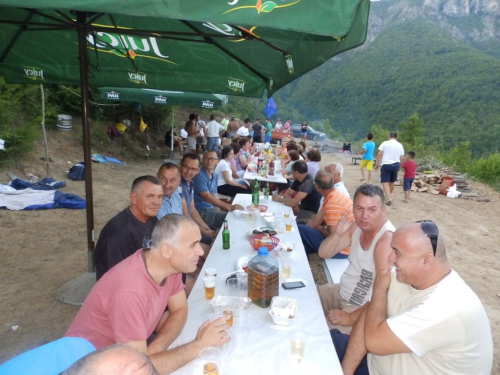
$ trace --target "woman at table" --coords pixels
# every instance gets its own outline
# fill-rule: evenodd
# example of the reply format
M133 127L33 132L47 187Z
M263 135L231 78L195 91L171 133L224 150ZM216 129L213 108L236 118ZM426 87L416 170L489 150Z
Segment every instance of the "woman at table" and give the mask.
M239 175L237 168L237 164L236 162L238 158L237 156L239 154L241 147L238 143L232 142L229 146L233 149L234 155L236 155L230 162L230 165L232 173L231 174L234 180L238 182L240 184L245 185L245 180L240 177L243 177Z
M242 178L248 165L252 160L253 158L251 154L251 144L247 137L242 137L239 141L239 145L240 147L239 152L236 152L236 149L234 149L236 157L234 158L237 172L239 178Z
M241 184L234 180L232 176L232 170L230 164L231 160L235 157L234 153L233 148L229 146L225 146L222 150L221 155L221 159L215 169L215 173L217 174L218 178L218 182L217 193L233 197L237 194L241 193L246 194L251 194L251 192L246 185Z
M308 167L308 173L314 178L319 170L320 169L319 164L321 160L321 152L313 148L307 153L306 159L306 163Z

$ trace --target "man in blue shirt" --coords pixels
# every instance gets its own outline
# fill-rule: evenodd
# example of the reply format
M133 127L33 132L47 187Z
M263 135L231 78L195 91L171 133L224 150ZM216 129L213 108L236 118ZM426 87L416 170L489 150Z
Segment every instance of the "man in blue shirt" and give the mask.
M165 215L174 213L182 215L183 214L182 210L181 199L178 189L181 180L180 177L180 173L179 168L174 164L169 162L162 165L158 170L157 177L162 186L163 192L162 204L157 214L157 218L160 219Z
M202 167L197 175L193 178L194 186L194 197L195 207L203 220L212 228L220 228L225 220L228 211L233 211L237 209L243 210L242 205L233 205L223 202L215 195L217 192L218 176L213 172L219 160L215 151L208 150L204 154L202 160Z
M204 249L205 253L208 253L209 247L217 234L216 230L212 229L220 229L215 227L211 228L207 225L197 210L194 203L194 187L193 178L199 173L201 162L199 156L194 154L185 154L180 163L181 182L180 185L181 192L180 192L183 215L192 217L191 218L196 222L200 229L202 236L201 244Z
M360 165L360 169L362 178L360 181L365 181L364 169L366 166L367 172L367 176L366 183L369 184L371 177L371 173L373 166L375 143L372 141L373 137L373 133L368 133L366 137L367 141L363 144L362 149L363 154L362 159Z

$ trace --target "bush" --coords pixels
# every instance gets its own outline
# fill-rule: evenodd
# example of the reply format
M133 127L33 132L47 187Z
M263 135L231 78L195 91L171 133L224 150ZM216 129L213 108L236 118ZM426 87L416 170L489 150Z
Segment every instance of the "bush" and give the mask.
M487 184L498 190L500 189L500 155L497 151L495 153L485 158L481 158L474 161L469 165L468 170L469 174L479 181Z
M443 162L439 160L434 156L430 155L420 158L415 158L415 162L417 163L417 172L431 171L439 169L444 167L445 166Z
M472 153L469 148L470 144L469 142L462 142L461 144L454 147L448 151L441 154L441 158L446 165L460 172L465 173L467 172L472 160Z

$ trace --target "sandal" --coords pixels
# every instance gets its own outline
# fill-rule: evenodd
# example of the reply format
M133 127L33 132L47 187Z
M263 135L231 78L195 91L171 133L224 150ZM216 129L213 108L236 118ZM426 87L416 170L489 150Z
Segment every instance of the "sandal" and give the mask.
M392 201L386 201L385 204L386 205L390 206L392 203Z

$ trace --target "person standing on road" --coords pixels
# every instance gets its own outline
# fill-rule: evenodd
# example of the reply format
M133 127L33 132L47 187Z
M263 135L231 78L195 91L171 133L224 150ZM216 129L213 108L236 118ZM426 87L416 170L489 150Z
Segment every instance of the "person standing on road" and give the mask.
M231 117L231 119L228 125L228 129L229 137L231 140L235 137L237 133L239 128L239 124L238 121L236 121L235 117Z
M260 118L256 118L256 122L252 125L253 135L253 143L262 143L262 132L264 128L262 124L260 124Z
M380 182L382 183L384 192L386 196L386 205L392 205L392 193L394 189L394 183L397 179L398 172L405 153L404 150L403 145L397 141L397 134L394 130L389 133L389 140L383 142L379 147L379 151L377 157L376 169L377 171L380 165Z
M206 126L207 132L207 139L206 150L211 150L217 152L219 149L219 141L220 137L225 131L224 127L215 120L215 115L212 114L209 121Z
M305 142L306 141L307 131L307 126L308 128L307 122L304 121L301 126L301 141Z
M374 156L375 144L372 140L373 138L373 133L368 133L366 137L367 141L363 144L362 149L363 154L361 159L360 167L361 175L362 177L360 181L365 181L364 168L366 167L367 172L367 176L366 183L369 184L371 177L371 173L373 166L373 160Z
M270 143L271 139L271 135L273 128L271 123L269 119L267 117L266 119L266 123L265 132L266 130L265 136L264 143Z

